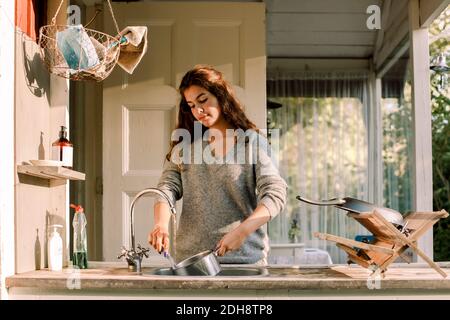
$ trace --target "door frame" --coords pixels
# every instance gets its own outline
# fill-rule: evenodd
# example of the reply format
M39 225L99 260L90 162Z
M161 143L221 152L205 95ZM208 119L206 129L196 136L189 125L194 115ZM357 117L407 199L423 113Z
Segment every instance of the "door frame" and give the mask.
M15 128L15 40L15 1L5 0L0 0L0 30L2 30L2 46L0 52L0 66L4 66L0 69L0 95L2 98L2 107L0 113L0 126L1 130L0 141L3 150L0 162L0 172L2 172L2 178L0 184L0 291L0 300L8 299L8 293L5 284L5 278L15 273L15 195L14 190L16 169L15 168L15 136L14 132Z
M103 206L102 201L103 179L102 174L103 166L102 162L103 154L103 136L102 132L103 124L102 114L103 110L103 82L72 82L70 86L70 115L71 139L75 146L74 162L79 170L86 173L86 181L71 181L70 196L70 202L82 205L85 209L88 227L87 231L89 260L96 261L103 260L102 240L103 228ZM96 8L102 10L91 24L90 28L103 31L104 12L102 3L89 6L84 5L83 1L77 0L71 2L80 7L82 22L87 22L94 16ZM69 223L73 219L74 212L70 212ZM72 242L72 228L67 229L71 231L69 238Z

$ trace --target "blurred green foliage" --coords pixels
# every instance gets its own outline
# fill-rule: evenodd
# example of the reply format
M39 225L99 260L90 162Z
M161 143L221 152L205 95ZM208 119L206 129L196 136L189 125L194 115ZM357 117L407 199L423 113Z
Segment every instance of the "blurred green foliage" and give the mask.
M447 81L442 81L442 75L432 72L431 76L432 98L432 129L433 167L433 210L444 210L450 213L450 103L450 89L449 82L450 74L447 73ZM447 57L450 53L450 5L433 23L429 28L430 42L430 58L433 59L443 52ZM450 218L442 219L434 226L434 261L450 261Z

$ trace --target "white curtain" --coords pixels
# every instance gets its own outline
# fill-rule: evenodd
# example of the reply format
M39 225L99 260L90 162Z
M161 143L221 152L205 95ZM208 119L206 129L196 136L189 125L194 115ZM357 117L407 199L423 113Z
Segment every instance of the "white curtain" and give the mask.
M328 251L334 263L347 263L347 255L332 242L320 240L313 236L313 232L327 233L352 239L357 235L369 234L369 232L352 218L346 216L346 211L329 206L317 206L298 201L295 197L299 195L312 199L319 200L349 196L364 200L368 200L368 123L369 119L368 72L312 72L268 74L267 88L268 100L282 104L280 108L268 109L268 129L279 129L279 134L271 134L272 143L279 144L279 164L281 173L289 185L288 202L286 210L269 224L269 235L272 243L285 243L290 241L288 235L294 219L298 221L301 232L298 241L309 247L317 248Z
M412 117L412 100L411 78L409 70L409 59L399 59L391 69L382 79L382 105L383 139L383 160L384 182L383 189L385 206L397 210L402 213L406 213L412 209L412 177L413 167L412 158L413 152Z

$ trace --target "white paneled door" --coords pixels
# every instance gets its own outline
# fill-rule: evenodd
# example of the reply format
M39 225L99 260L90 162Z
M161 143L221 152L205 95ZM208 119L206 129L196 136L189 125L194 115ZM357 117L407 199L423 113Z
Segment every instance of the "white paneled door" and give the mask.
M263 3L209 3L205 2L189 3L122 3L113 5L120 28L135 25L148 25L149 50L133 74L129 75L117 66L113 73L103 82L103 175L104 179L103 232L103 260L116 260L121 246L130 246L130 220L129 205L134 195L145 187L156 187L176 120L178 96L176 89L184 73L196 64L210 64L217 67L235 87L239 98L244 102L247 114L260 128L265 128L266 83L265 28L265 9ZM146 237L153 224L153 197L144 197L136 204L136 242L147 246ZM105 31L113 35L115 29L108 11L104 10Z

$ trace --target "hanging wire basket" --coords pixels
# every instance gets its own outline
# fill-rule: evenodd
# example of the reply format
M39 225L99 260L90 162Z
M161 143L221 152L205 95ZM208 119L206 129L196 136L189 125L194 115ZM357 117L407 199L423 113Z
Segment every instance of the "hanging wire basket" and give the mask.
M120 36L120 32L112 8L110 1L108 0L108 4L113 18L118 35L114 37L99 31L86 28L80 25L56 25L56 18L61 8L63 1L62 0L53 19L51 24L40 28L39 37L39 46L42 59L50 73L72 80L79 81L101 81L110 75L117 63L120 53L120 45L124 42L124 38ZM62 41L67 34L71 36L70 41ZM93 20L87 24L88 26Z

